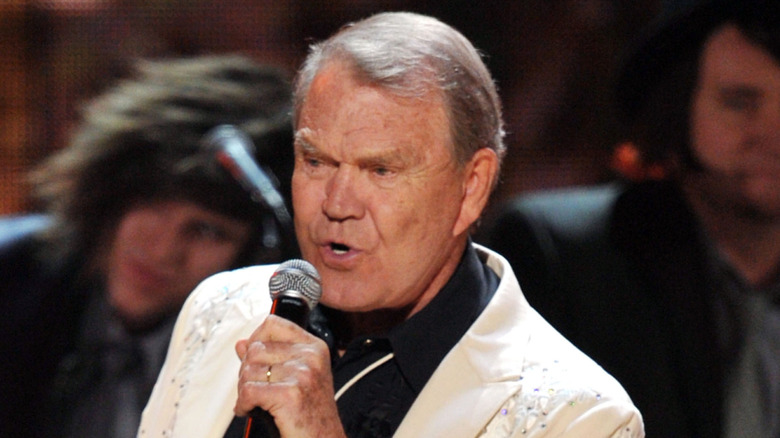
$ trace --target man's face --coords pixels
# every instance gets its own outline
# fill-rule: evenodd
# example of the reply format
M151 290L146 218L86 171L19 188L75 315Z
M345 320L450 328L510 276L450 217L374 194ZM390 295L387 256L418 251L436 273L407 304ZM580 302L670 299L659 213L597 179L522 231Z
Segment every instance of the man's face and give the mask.
M727 25L715 32L706 43L700 62L698 89L694 92L691 119L693 152L705 169L703 179L697 185L702 195L724 207L753 215L777 219L780 215L780 64L766 51L747 40L735 26Z
M345 68L337 63L324 68L315 78L300 114L295 144L296 161L292 184L296 231L303 256L317 268L323 279L323 304L345 311L362 312L383 309L405 309L411 315L425 305L446 282L459 262L466 234L457 223L464 194L464 174L453 160L448 120L440 97L432 93L417 99L400 98L379 89L356 82Z
M112 305L124 319L134 324L142 324L146 321L154 321L164 315L177 312L193 288L207 276L229 268L245 245L250 234L250 224L206 209L194 203L183 201L160 201L132 208L120 219L105 261L108 296Z

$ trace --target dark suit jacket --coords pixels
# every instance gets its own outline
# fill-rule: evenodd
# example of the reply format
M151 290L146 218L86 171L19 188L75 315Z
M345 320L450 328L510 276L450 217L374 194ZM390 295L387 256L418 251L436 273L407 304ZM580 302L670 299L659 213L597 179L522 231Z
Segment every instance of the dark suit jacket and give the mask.
M42 428L58 409L50 401L59 362L75 345L79 319L85 307L87 291L77 286L75 278L78 261L47 260L40 256L40 244L34 234L47 226L49 220L41 215L0 219L0 303L3 312L0 318L0 425L0 437L24 437L43 436Z
M706 277L705 250L693 217L677 190L663 182L625 187L617 185L565 190L519 198L508 204L482 240L509 260L516 272L523 291L532 305L570 340L599 363L622 383L643 415L648 437L716 437L720 435L722 388L720 362L708 299L711 294Z

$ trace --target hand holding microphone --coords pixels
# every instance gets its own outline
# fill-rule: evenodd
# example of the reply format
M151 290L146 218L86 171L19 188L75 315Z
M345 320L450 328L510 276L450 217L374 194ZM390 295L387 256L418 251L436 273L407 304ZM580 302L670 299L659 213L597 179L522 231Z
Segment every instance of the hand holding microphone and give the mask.
M270 292L273 302L271 314L282 318L268 317L247 340L238 341L236 351L242 362L239 378L239 396L235 409L236 415L249 415L243 437L314 436L326 430L338 436L343 436L337 408L334 399L329 350L324 342L301 328L305 325L310 309L314 307L321 294L319 274L313 266L302 260L290 260L280 265L269 281Z

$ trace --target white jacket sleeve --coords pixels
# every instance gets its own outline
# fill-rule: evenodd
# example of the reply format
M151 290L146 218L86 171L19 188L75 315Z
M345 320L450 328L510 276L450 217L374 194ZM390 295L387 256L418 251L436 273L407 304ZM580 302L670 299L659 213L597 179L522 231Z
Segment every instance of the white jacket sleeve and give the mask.
M141 438L176 437L196 438L201 437L222 437L233 418L233 409L237 396L238 375L240 364L234 349L236 342L249 336L268 314L271 302L266 281L276 266L259 266L218 274L204 280L191 294L183 306L176 323L163 367L144 411L137 436Z

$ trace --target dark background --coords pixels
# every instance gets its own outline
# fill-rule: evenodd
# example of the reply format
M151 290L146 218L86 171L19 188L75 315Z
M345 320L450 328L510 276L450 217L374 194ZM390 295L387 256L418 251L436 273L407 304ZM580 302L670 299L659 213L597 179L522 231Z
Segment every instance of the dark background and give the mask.
M433 15L457 28L481 50L497 82L504 105L509 150L499 186L487 215L497 204L515 194L537 189L586 184L611 178L610 157L620 137L611 108L610 83L615 66L627 44L658 10L659 0L519 0L515 1L325 0L0 0L0 214L35 210L23 182L25 171L51 152L64 145L82 102L113 84L136 58L159 58L239 51L294 72L311 42L325 38L344 24L382 10L409 10Z

